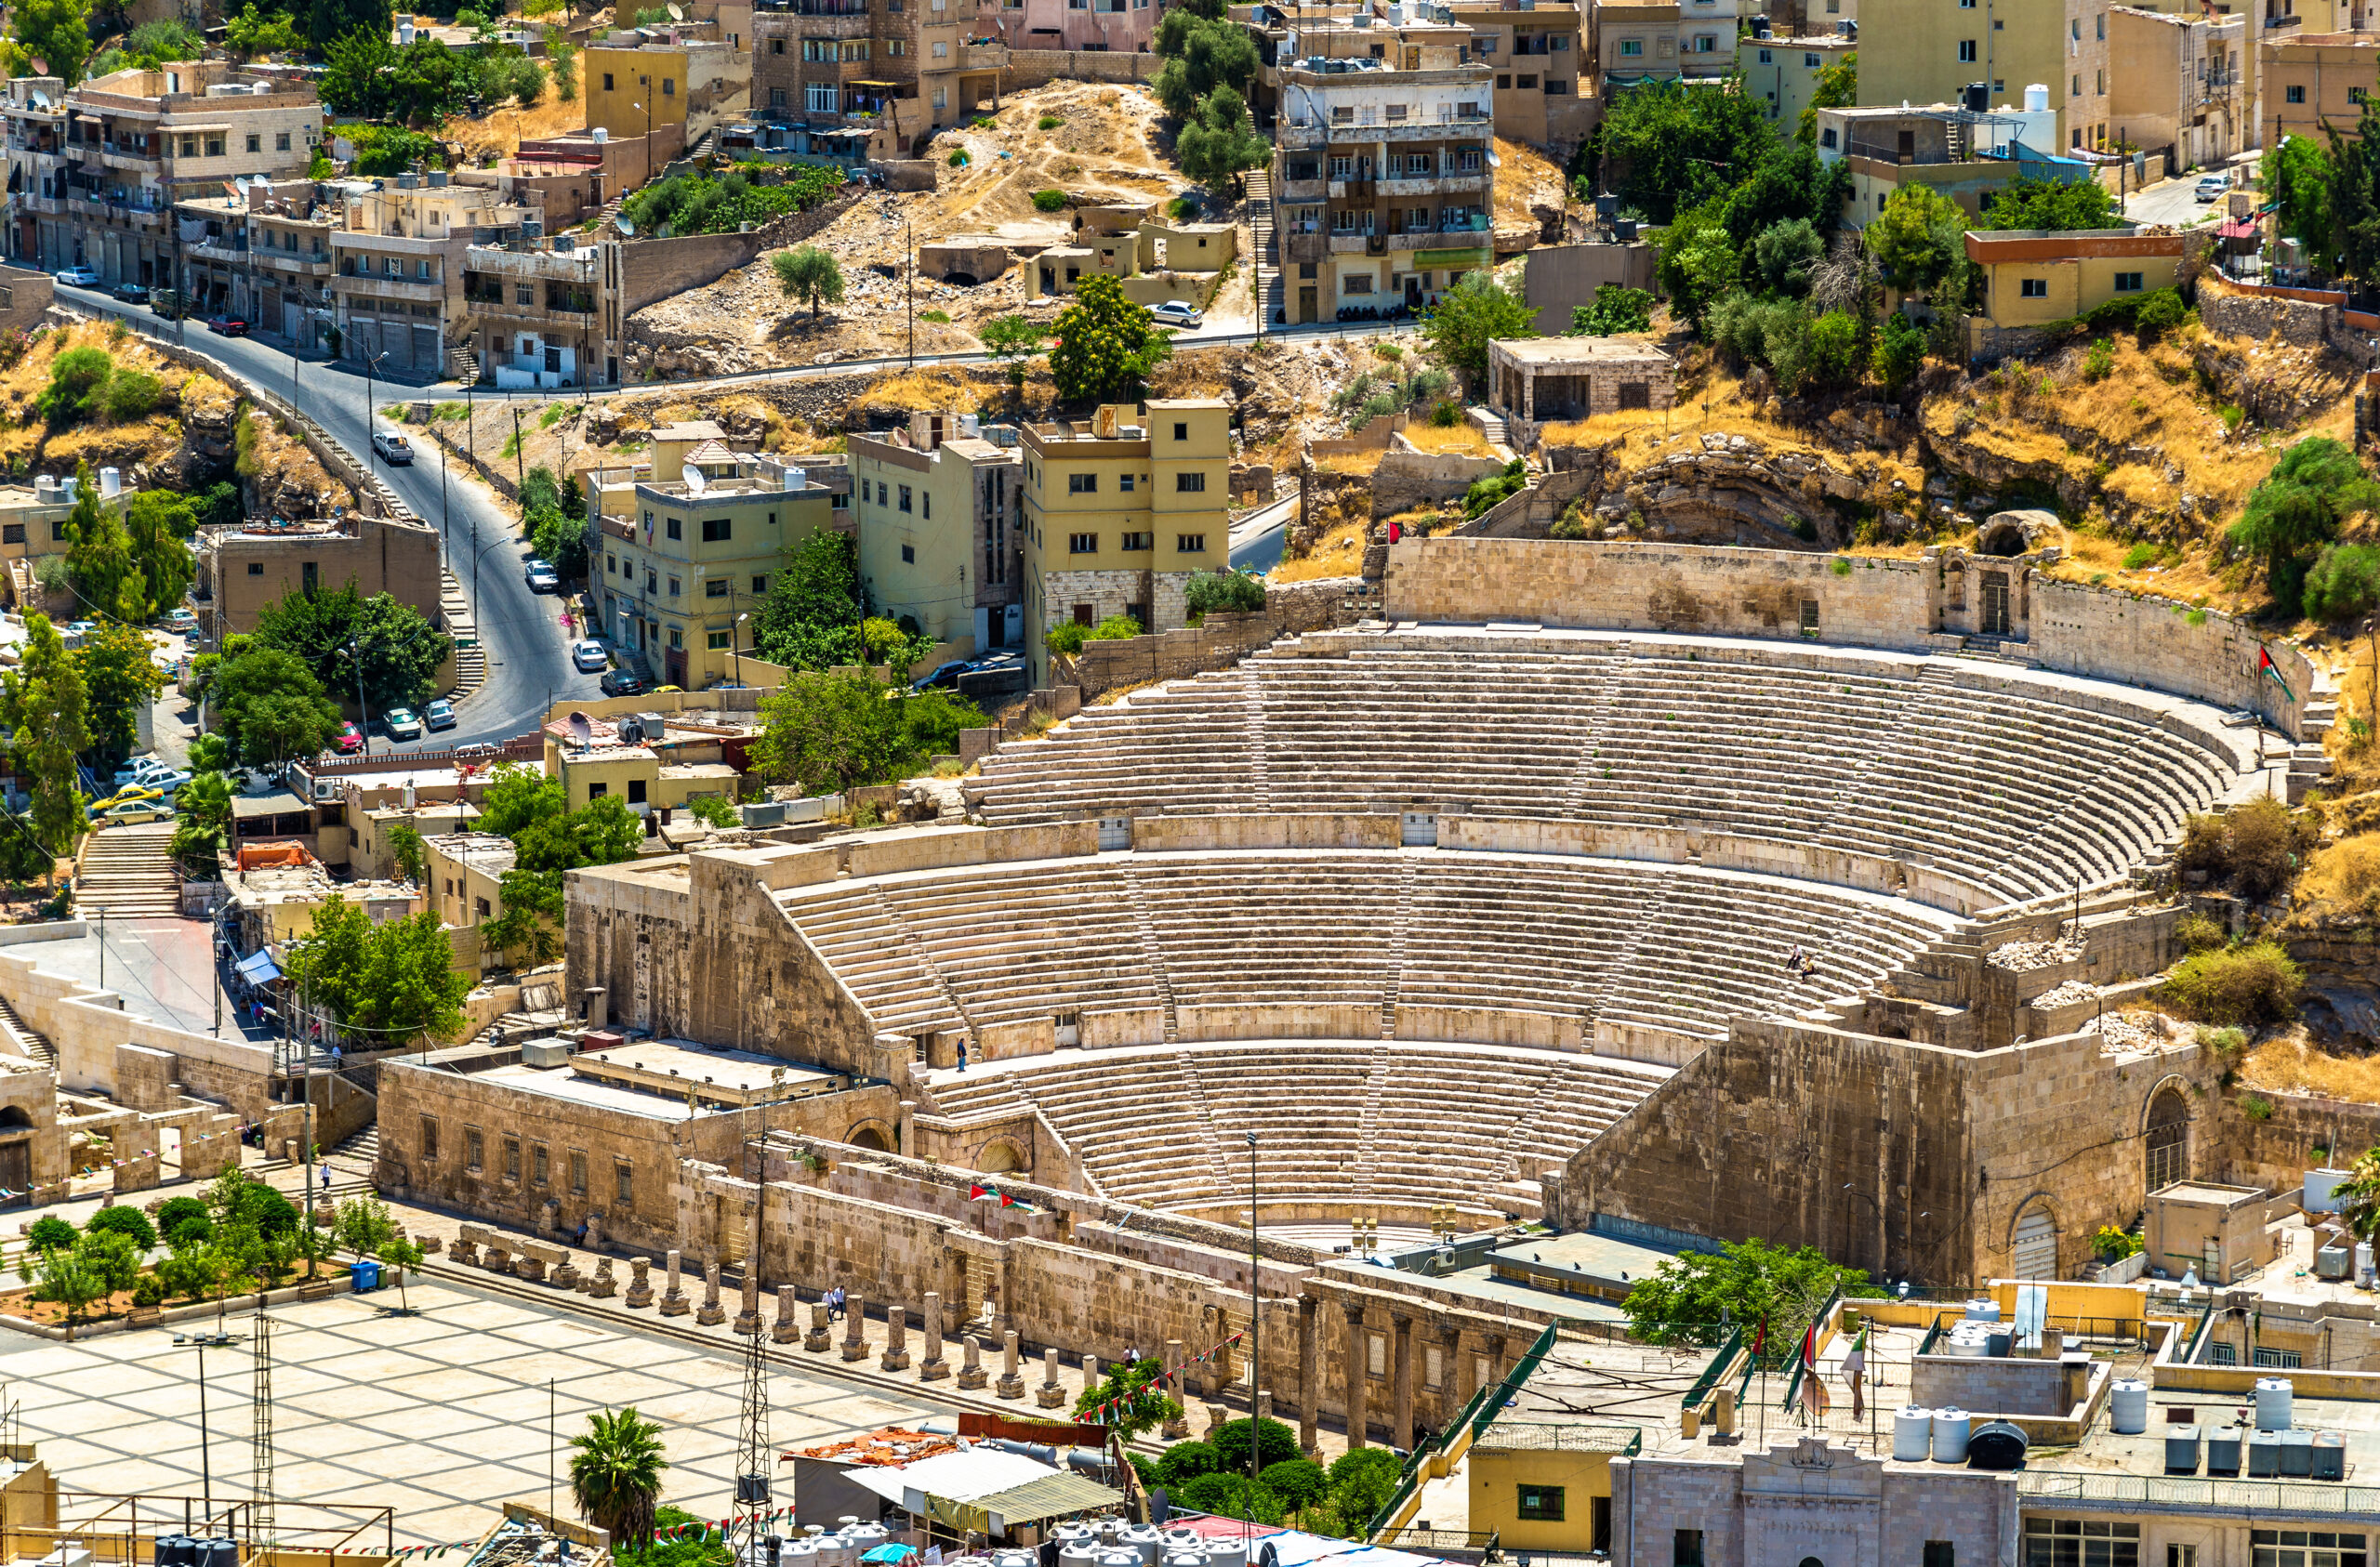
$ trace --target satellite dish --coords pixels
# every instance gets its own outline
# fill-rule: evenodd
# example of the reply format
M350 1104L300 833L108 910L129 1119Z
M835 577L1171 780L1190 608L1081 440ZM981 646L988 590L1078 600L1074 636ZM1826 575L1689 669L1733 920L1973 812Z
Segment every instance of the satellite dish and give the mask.
M1501 160L1498 153L1491 148L1487 154L1487 160L1491 167L1501 167Z
M706 479L699 467L690 462L681 467L681 478L692 494L699 496L705 492Z
M684 19L684 13L679 5L672 3L667 7L668 13L672 22L682 22Z
M625 237L634 237L636 233L635 224L623 214L615 217L614 222L616 229Z

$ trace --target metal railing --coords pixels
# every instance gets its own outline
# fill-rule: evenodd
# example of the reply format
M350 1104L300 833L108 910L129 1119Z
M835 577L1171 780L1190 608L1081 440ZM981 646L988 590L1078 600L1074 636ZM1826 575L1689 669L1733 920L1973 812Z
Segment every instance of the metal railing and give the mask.
M2019 1495L2030 1502L2202 1509L2241 1516L2296 1513L2380 1515L2380 1488L2327 1483L2170 1477L2027 1470L2016 1474Z
M1732 1329L1719 1346L1703 1372L1681 1398L1681 1408L1696 1408L1724 1376L1736 1353L1743 1348L1743 1330L1739 1326Z
M1370 1541L1385 1531L1418 1491L1429 1457L1463 1437L1466 1446L1488 1429L1543 1362L1557 1338L1557 1325L1549 1323L1501 1380L1491 1389L1483 1387L1443 1430L1416 1444L1405 1462L1397 1488L1367 1525L1362 1537Z
M218 1534L246 1541L258 1539L249 1500L206 1502L198 1497L179 1495L97 1493L63 1490L57 1493L56 1523L16 1522L0 1529L0 1543L14 1556L46 1556L63 1544L87 1550L95 1560L135 1565L153 1560L156 1536L167 1533ZM394 1550L392 1507L345 1506L281 1500L270 1513L270 1540L281 1549L309 1552L384 1554Z

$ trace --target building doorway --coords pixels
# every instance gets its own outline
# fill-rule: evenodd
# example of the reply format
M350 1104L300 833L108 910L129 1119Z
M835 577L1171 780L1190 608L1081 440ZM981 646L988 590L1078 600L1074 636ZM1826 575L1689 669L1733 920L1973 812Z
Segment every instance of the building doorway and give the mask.
M2015 1230L2011 1276L2020 1279L2054 1279L2057 1271L2057 1236L2055 1221L2047 1208L2037 1204L2020 1215Z
M1981 629L1984 635L2005 636L2009 634L2011 625L2008 574L2001 572L1986 572L1981 576L1982 609Z
M2186 1179L2188 1172L2188 1115L2187 1106L2180 1093L2169 1087L2160 1092L2150 1107L2146 1137L2146 1189L2154 1192Z

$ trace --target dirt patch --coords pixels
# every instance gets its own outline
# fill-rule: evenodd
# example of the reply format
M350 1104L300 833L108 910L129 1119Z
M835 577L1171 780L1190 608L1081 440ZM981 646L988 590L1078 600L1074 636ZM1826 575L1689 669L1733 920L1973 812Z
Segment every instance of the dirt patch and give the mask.
M440 122L435 134L458 151L464 164L475 166L516 154L522 141L553 138L587 128L587 107L584 86L585 54L579 54L573 70L580 79L578 98L564 102L549 81L539 102L530 107L496 110L478 119L459 114Z

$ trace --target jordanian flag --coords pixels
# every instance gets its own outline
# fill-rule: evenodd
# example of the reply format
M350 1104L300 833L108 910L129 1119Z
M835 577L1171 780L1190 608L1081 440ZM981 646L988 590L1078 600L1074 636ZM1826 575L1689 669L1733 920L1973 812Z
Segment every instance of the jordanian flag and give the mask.
M1022 1205L1013 1197L992 1187L978 1183L971 1184L970 1200L996 1200L1002 1208L1014 1206L1025 1207L1027 1212L1032 1211L1028 1205Z
M2294 703L2296 699L2294 691L2282 678L2267 647L2259 645L2259 665L2261 672L2281 688L2291 702Z

